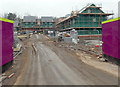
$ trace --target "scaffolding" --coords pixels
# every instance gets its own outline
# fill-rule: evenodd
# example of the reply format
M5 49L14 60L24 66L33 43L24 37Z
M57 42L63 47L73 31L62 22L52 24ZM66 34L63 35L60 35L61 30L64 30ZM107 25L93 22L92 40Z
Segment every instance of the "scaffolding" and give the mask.
M102 27L101 25L102 21L106 21L107 20L107 16L112 15L114 14L112 13L104 13L101 9L100 10L101 6L97 7L97 6L93 4L89 5L91 4L88 5L81 10L76 12L75 11L76 15L75 16L74 12L70 13L72 14L72 16L65 19L57 24L58 28L63 29L64 31L66 30L77 29L79 33L80 30L86 30L92 33L93 30L98 30L100 35L101 33ZM88 32L84 33L87 34L87 33Z

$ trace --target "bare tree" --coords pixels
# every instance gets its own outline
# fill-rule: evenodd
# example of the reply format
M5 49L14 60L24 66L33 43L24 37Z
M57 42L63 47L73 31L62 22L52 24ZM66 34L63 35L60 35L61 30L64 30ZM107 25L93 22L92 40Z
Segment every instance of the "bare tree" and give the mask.
M8 19L15 21L17 16L15 13L9 13L7 16Z

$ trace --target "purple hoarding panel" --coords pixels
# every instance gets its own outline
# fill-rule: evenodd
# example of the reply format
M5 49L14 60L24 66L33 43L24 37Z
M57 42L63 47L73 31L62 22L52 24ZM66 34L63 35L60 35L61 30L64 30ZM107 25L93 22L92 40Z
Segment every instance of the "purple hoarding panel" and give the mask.
M0 67L2 64L2 21L0 21Z
M119 32L120 34L120 28L118 27L120 27L119 23L120 25L120 20L114 20L116 21L112 21L105 23L102 24L102 36L103 46L102 44L103 53L109 56L120 59L120 53L119 55L120 47L119 49L120 41L120 37Z
M0 41L0 46L2 43L2 47L0 47L0 52L3 54L0 54L1 59L0 60L2 59L2 65L3 65L13 60L13 48L12 50L13 42L13 23L5 22L4 21L0 21L1 22L2 22L2 27L0 31L1 36L0 39L1 43Z
M120 60L120 19L118 22L118 57Z

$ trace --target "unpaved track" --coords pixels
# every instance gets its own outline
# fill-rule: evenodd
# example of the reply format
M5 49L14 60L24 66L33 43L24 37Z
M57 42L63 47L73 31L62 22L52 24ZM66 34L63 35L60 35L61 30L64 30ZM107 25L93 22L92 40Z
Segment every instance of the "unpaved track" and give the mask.
M31 39L31 50L27 51L31 53L29 53L29 58L25 67L23 67L23 71L16 81L15 85L117 85L117 81L118 81L117 77L115 77L107 73L100 70L94 68L85 64L78 59L75 55L64 50L60 48L55 47L52 43L48 42L46 44L46 40L45 36L41 35L34 35ZM34 43L34 45L32 48L32 44ZM33 48L34 47L36 48Z

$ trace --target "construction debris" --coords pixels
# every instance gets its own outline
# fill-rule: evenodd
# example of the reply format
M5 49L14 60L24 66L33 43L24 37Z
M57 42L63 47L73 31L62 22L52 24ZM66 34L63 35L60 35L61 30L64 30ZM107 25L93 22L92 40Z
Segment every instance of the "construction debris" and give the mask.
M107 62L108 61L104 58L99 58L99 61L103 62Z
M13 73L9 75L8 78L9 79L15 75L15 73Z

